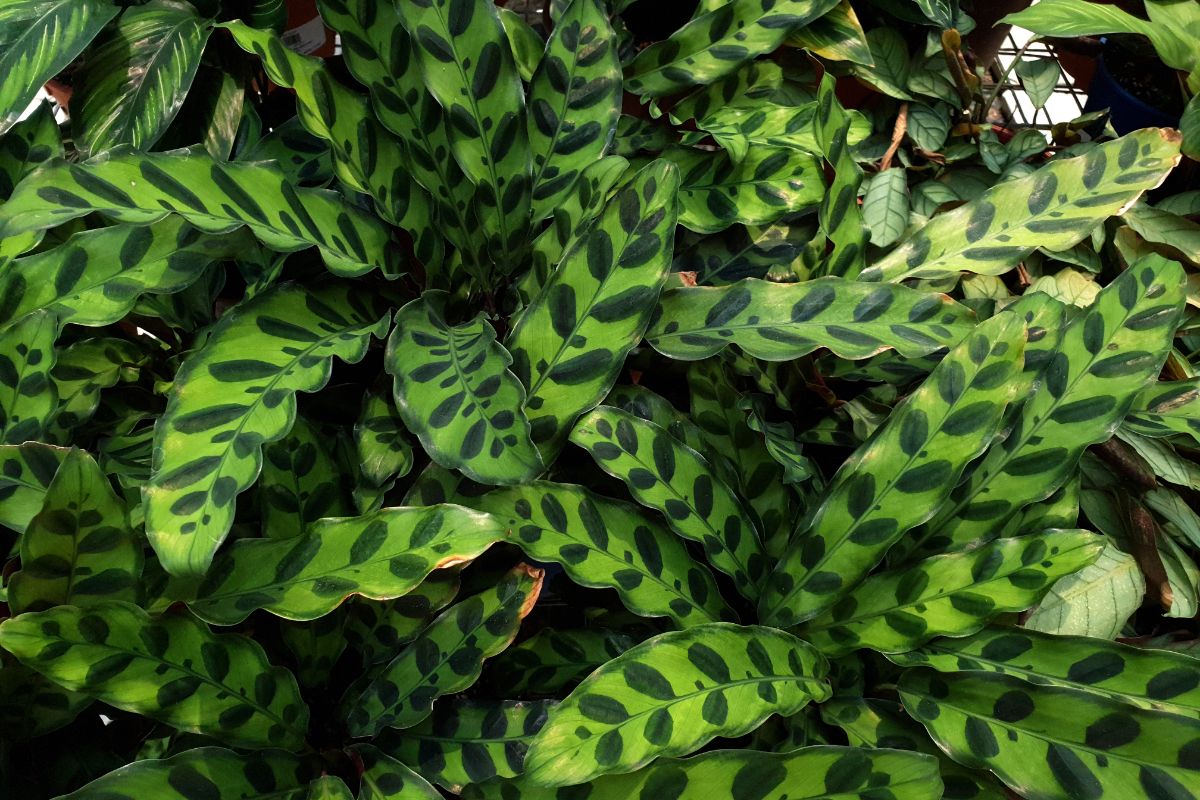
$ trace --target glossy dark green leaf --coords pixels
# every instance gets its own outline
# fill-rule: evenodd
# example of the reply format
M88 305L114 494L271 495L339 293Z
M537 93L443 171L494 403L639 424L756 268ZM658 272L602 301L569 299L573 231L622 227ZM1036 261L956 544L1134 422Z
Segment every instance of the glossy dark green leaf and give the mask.
M290 431L283 438L265 445L263 451L263 463L258 486L263 523L262 529L265 536L282 539L293 538L301 534L314 522L324 517L338 517L350 515L353 510L340 469L320 431L302 417L297 417Z
M504 689L505 694L555 694L572 688L595 669L632 647L636 642L627 635L604 630L547 628L505 650L488 664L488 679Z
M58 405L57 390L50 376L57 357L53 346L58 333L58 320L53 312L41 310L29 314L0 333L0 444L15 444L46 439Z
M71 449L33 442L16 445L0 445L0 524L18 532L24 531L30 520L40 512L45 494L59 467Z

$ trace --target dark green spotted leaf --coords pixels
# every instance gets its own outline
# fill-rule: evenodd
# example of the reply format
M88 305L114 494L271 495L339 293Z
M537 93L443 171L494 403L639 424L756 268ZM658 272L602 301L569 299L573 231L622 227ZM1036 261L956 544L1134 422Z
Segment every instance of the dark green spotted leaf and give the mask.
M1096 638L1047 634L1028 629L993 626L965 639L937 639L912 652L890 655L890 659L904 666L928 666L939 671L980 670L1005 674L1034 683L1062 686L1103 696L1140 707L1200 719L1200 661L1191 656L1166 650L1136 647Z
M546 44L541 34L528 23L521 14L500 5L498 12L518 71L523 81L530 81L539 66Z
M1138 393L1158 372L1168 351L1183 304L1183 272L1179 265L1153 254L1131 266L1099 294L1094 303L1065 329L1061 343L1044 364L1037 387L1021 408L1014 427L999 447L991 449L914 541L938 552L995 536L998 529L1023 506L1048 497L1066 480L1087 446L1108 440Z
M758 597L760 583L770 568L755 523L737 495L712 469L703 457L655 424L615 408L602 406L580 420L571 436L571 441L587 450L603 470L625 482L637 501L662 513L671 529L682 537L701 543L710 562L715 568L731 576L740 593L752 601Z
M412 767L424 778L458 795L466 785L479 783L495 778L512 778L521 774L529 742L545 722L553 701L538 701L463 701L437 704L431 717L413 727L400 731L387 731L375 742L382 750Z
M1177 381L1152 383L1140 392L1134 400L1128 415L1123 422L1123 426L1143 436L1158 438L1181 435L1200 443L1200 381L1193 379Z
M87 54L87 69L72 98L71 113L77 147L85 154L96 154L127 143L140 150L150 149L165 131L182 106L200 63L200 58L211 29L191 4L180 0L152 0L146 4L129 8L97 41Z
M394 391L397 408L408 429L416 434L429 455L443 467L459 470L474 481L487 484L511 484L530 480L545 469L529 432L529 422L522 408L526 400L524 387L508 369L513 359L496 340L495 331L484 315L455 326L446 321L447 293L433 290L404 306L396 315L396 326L388 341L385 367L395 377Z
M25 530L30 520L41 511L44 496L60 465L71 451L67 448L53 446L36 442L29 442L17 445L0 445L0 524L19 533Z
M755 101L768 100L783 86L782 68L772 60L764 59L744 63L727 76L701 87L672 105L668 113L669 119L679 126L694 118L697 122L708 120L712 114L730 107L747 107Z
M869 572L904 533L929 518L945 500L966 466L992 442L1019 387L1026 329L1017 314L999 314L978 327L943 359L925 382L892 413L885 424L840 467L806 531L794 541L766 583L760 609L762 621L784 626L810 619L830 607Z
M525 406L531 422L533 438L547 458L557 450L577 416L593 408L611 388L627 354L641 339L668 273L676 223L675 195L679 173L667 162L658 160L643 168L608 202L596 224L575 242L539 293L517 320L507 342L514 359L513 370L529 390Z
M862 26L849 0L840 0L837 6L822 16L792 33L786 42L789 46L803 48L825 59L836 61L844 61L866 66L874 66L870 46Z
M1054 161L1025 177L1000 182L973 201L938 216L861 274L861 280L888 281L956 275L961 271L987 275L1002 275L1037 247L1063 251L1081 241L1107 218L1128 208L1142 193L1159 185L1180 158L1178 133L1169 129L1147 128L1095 147L1082 156Z
M190 354L175 377L166 411L156 425L153 474L144 492L147 534L167 572L177 575L203 575L232 522L236 496L254 481L261 467L260 445L284 436L295 419L296 391L316 391L329 381L332 355L353 364L364 356L372 336L383 336L390 316L379 296L338 284L308 289L285 283L242 304L221 318L201 349Z
M749 278L729 286L676 288L665 292L645 337L656 350L674 359L698 360L715 354L734 343L750 356L771 361L791 360L825 346L841 358L864 359L890 348L907 357L921 356L959 342L975 323L973 312L940 294L933 294L890 285L879 286L831 277L791 284L779 284Z
M43 101L28 117L15 125L0 137L0 200L6 199L22 178L44 161L64 155L64 148L52 105Z
M488 678L508 694L551 694L572 688L595 669L632 647L636 642L628 635L601 630L585 629L560 629L548 628L509 648L489 663Z
M621 76L615 36L602 0L573 0L555 24L544 54L530 85L528 107L528 131L532 163L532 207L534 221L549 217L569 194L584 168L602 156L614 136L621 105Z
M560 563L571 580L584 586L615 589L628 609L643 616L667 616L680 627L736 618L719 594L715 581L705 566L693 560L681 542L658 524L642 516L633 506L603 497L576 485L537 482L523 486L493 491L470 502L473 507L489 513L513 532L512 543L521 547L534 560Z
M355 745L347 749L361 765L361 773L358 800L441 800L441 796L433 786L403 763L370 745Z
M47 439L49 429L58 408L57 389L50 376L56 360L54 345L58 332L58 322L55 313L44 310L29 314L0 333L0 444L14 444Z
M101 30L121 9L106 0L11 0L0 6L0 74L5 78L0 84L0 135L4 134L16 124L27 107L46 83L75 59Z
M316 245L331 271L343 275L359 275L379 266L386 273L396 272L398 250L390 245L389 227L346 201L340 194L325 189L295 188L278 167L269 163L221 163L195 151L142 154L119 148L94 159L75 164L54 158L25 177L0 210L0 237L47 229L93 212L102 212L123 222L146 224L174 212L206 232L223 233L244 224L267 246L285 253Z
M999 540L970 551L934 556L901 569L870 576L828 610L805 623L797 632L832 658L863 647L888 653L909 651L936 636L962 636L980 629L992 617L1003 612L1022 611L1034 605L1056 580L1093 562L1103 548L1103 538L1081 531L1049 531L1044 534Z
M343 482L344 478L325 440L317 429L302 417L297 417L290 431L282 438L263 447L263 463L259 486L259 501L262 512L263 535L273 538L293 538L304 532L310 524L324 517L342 517L354 511Z
M354 800L354 796L347 785L341 778L330 775L323 775L311 781L304 800Z
M386 727L404 728L413 726L430 715L433 702L437 697L466 689L478 679L485 659L502 651L517 634L521 622L536 602L542 586L543 572L521 563L501 579L496 586L456 604L444 612L388 664L349 686L342 707L351 736L374 736Z
M733 72L743 63L763 54L772 52L782 44L791 32L820 17L837 5L838 0L733 0L698 16L667 39L642 50L626 69L626 88L633 93L654 97L676 93L691 86L708 84Z
M278 163L285 176L297 183L308 186L325 186L332 180L334 174L330 148L326 142L310 134L296 116L276 126L241 154L239 160L248 161L261 161L274 160Z
M1059 687L1034 685L1009 676L975 671L940 674L929 670L907 670L899 682L899 693L906 710L926 727L942 749L963 765L990 770L1022 796L1045 798L1188 798L1200 772L1195 755L1200 751L1200 721L1134 707L1085 692Z
M736 226L716 235L702 237L692 246L676 255L672 269L677 272L695 272L698 285L720 286L736 282L744 278L766 278L771 269L780 264L789 264L802 255L805 247L814 237L814 225L807 222L782 222L763 226Z
M431 571L472 560L494 543L506 538L506 529L493 517L456 506L441 506L388 508L365 516L321 520L302 535L283 540L245 539L238 541L219 558L188 604L198 616L215 624L234 625L258 608L291 620L311 620L327 614L354 593L377 600L398 598L416 587Z
M677 756L693 752L715 737L736 737L754 729L772 714L793 715L810 702L826 700L831 692L824 679L828 665L815 649L786 632L763 627L717 623L659 635L633 648L599 668L554 709L530 747L525 766L530 781L543 787L580 784L610 772L631 772L659 757Z
M360 651L364 666L385 663L395 656L401 647L417 636L432 620L434 616L454 600L460 588L458 568L448 568L434 571L416 587L396 599L380 602L358 600L348 604L345 636L351 646Z
M835 78L828 72L823 75L818 89L817 110L812 126L828 171L834 176L818 210L820 229L830 243L818 273L854 277L864 268L868 239L875 240L864 221L864 210L859 207L858 196L864 175L853 154L851 135L851 117L835 97Z
M731 104L714 109L696 124L708 133L728 152L735 163L744 159L752 146L764 146L770 148L790 148L814 154L823 152L813 125L819 106L814 102L794 106L741 103L738 98ZM845 137L850 145L857 145L871 133L870 121L859 112L842 111L850 123Z
M13 613L42 610L55 605L89 606L105 600L137 601L142 561L141 545L134 538L124 503L114 493L107 478L90 456L82 450L71 449L45 492L41 509L30 521L20 541L21 568L9 578L7 601Z
M340 608L315 620L281 626L280 633L284 643L291 652L295 660L295 674L301 685L308 687L318 687L327 684L332 670L346 648L347 640L343 634L346 617L344 609Z
M788 147L752 145L737 163L729 153L672 147L663 156L677 166L680 175L679 198L679 223L687 229L703 233L719 232L736 223L757 225L773 223L783 217L817 205L827 193L817 157L809 153Z
M403 477L411 471L414 463L414 456L403 421L397 410L391 394L380 387L368 390L364 396L362 409L354 428L356 454L360 464L362 476L372 487L385 490L391 487L395 479Z
M126 765L95 780L60 800L198 800L301 800L307 796L309 780L317 775L319 763L278 749L244 753L209 746L188 750L166 759L145 759Z
M0 624L0 644L24 663L69 690L81 692L118 708L147 716L181 730L207 734L231 745L250 748L279 747L298 749L303 743L309 714L293 676L286 669L270 666L260 645L243 636L214 634L190 615L173 615L154 620L144 611L127 603L109 601L85 608L66 606L16 616Z

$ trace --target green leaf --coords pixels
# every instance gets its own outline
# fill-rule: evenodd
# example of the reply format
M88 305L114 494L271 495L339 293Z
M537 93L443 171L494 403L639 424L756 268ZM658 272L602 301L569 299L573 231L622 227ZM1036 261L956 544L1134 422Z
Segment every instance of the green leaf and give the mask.
M858 204L858 196L864 175L853 155L850 136L851 118L835 97L835 79L827 72L821 79L818 89L817 112L812 124L827 170L831 171L832 180L817 212L820 230L828 240L829 246L819 267L820 273L853 277L859 274L865 265L865 253L869 232L864 225L863 211Z
M678 180L676 170L666 161L655 161L641 171L607 203L599 220L573 245L531 304L521 314L507 340L514 359L513 371L529 389L525 407L530 417L533 437L548 461L578 416L596 406L612 386L628 352L640 341L667 275L676 223L674 199Z
M355 800L349 788L341 778L329 775L323 775L313 780L309 785L308 791L305 796L306 800Z
M691 271L696 273L696 282L701 285L721 286L746 278L766 278L771 269L780 264L789 264L801 256L805 247L813 237L815 230L812 224L781 222L762 226L734 226L717 235L702 237L692 246L676 255L672 270L678 272Z
M926 727L942 749L963 765L991 770L1004 782L1027 797L1186 797L1188 785L1194 785L1196 770L1193 754L1200 748L1200 721L1139 709L1087 693L1058 687L1034 685L1008 676L979 672L939 674L928 670L907 670L898 684L904 708Z
M1003 612L1023 611L1036 603L1058 578L1071 574L1094 561L1103 548L1103 538L1076 529L1000 540L967 552L946 554L867 578L829 610L804 624L797 633L832 658L863 647L887 653L906 652L935 636L962 636L980 629L992 617Z
M733 72L744 62L773 51L781 45L791 32L822 16L837 5L837 0L781 0L777 3L758 0L732 0L707 13L701 14L669 37L642 50L626 68L626 89L632 93L654 97L672 94L691 86L708 84Z
M504 650L516 635L521 622L536 602L542 586L543 572L521 563L501 579L495 587L456 604L440 615L408 646L383 668L350 686L343 701L343 710L349 732L355 737L376 735L386 727L411 727L430 715L434 698L466 689L478 679L485 659Z
M347 748L362 766L358 800L441 800L441 795L420 776L405 765L372 746L360 744Z
M216 562L189 605L197 615L214 624L232 625L241 621L254 610L263 609L290 620L311 620L327 614L354 593L379 601L399 597L413 589L433 570L472 560L492 544L507 537L505 529L490 516L449 504L421 508L409 507L389 508L359 517L321 520L301 536L283 540L243 539L233 544Z
M553 701L466 701L449 704L437 704L431 717L405 731L387 731L377 741L378 747L403 762L412 765L421 776L455 794L460 794L465 786L495 778L513 778L521 773L529 742L544 723Z
M881 247L890 246L902 236L908 225L909 211L909 200L906 171L902 168L898 167L882 171L870 179L863 201L863 220L869 229L871 244Z
M796 438L793 426L789 423L773 421L769 416L773 406L765 395L750 395L740 402L739 407L748 412L747 425L757 433L763 436L766 451L773 460L782 467L781 481L786 484L798 484L811 479L819 474L815 465L802 451L804 446ZM790 535L790 520L777 519L777 524Z
M1030 629L1055 634L1074 634L1109 639L1119 636L1127 621L1142 604L1146 589L1145 581L1135 559L1110 543L1093 563L1074 575L1065 577L1056 582L1043 600L1026 618L1025 625Z
M61 798L65 800L184 800L302 800L307 794L307 782L317 774L317 763L277 749L251 753L240 753L212 746L187 750L170 758L139 760L118 769Z
M352 513L353 509L343 485L343 476L320 432L302 417L297 417L290 431L283 438L266 444L263 450L263 464L259 486L259 498L262 511L262 534L270 538L283 539L293 538L301 534L314 522L324 517L340 517Z
M57 318L53 313L43 310L29 314L0 334L0 444L15 444L47 438L49 427L58 408L57 392L50 376L57 357L53 346L58 333Z
M315 392L329 381L332 355L354 364L364 356L371 338L385 333L389 316L380 297L339 284L307 289L286 283L241 304L219 320L202 348L189 355L175 377L166 411L156 424L153 475L144 492L147 536L167 571L175 575L203 575L232 522L236 496L255 480L261 467L260 445L283 437L294 423L297 391Z
M826 192L818 161L812 154L787 147L765 146L750 146L742 159L735 164L729 153L677 147L664 152L664 156L678 167L680 175L679 200L679 224L691 230L703 233L720 232L734 223L753 224L769 224L785 216L818 204Z
M645 336L651 347L673 359L698 360L716 354L732 343L752 357L773 361L789 361L825 346L842 359L864 359L890 348L907 357L924 355L959 342L975 323L973 312L941 294L925 293L899 286L875 285L831 277L791 284L778 284L749 278L729 286L676 288L665 292Z
M152 225L117 225L75 233L64 244L12 261L0 276L0 328L44 308L57 315L60 327L69 323L97 327L113 324L129 313L142 293L171 294L192 285L213 262L233 256L247 247L247 237L237 234L209 235L192 227L178 217L169 217Z
M503 687L505 694L551 694L572 688L594 670L632 647L636 642L627 635L603 630L547 628L507 649L489 664L488 678L494 685Z
M187 615L166 616L156 620L134 605L109 600L84 609L68 606L22 614L0 623L0 644L25 664L68 689L81 692L115 707L146 716L182 730L210 735L230 745L251 748L274 747L301 748L309 716L294 678L286 669L270 666L260 645L241 635L213 635L206 626Z
M430 457L445 468L458 469L473 480L491 485L527 482L545 469L529 434L529 422L522 408L526 400L524 388L508 368L513 359L496 340L495 332L483 314L456 326L446 320L447 293L430 291L406 305L396 314L396 326L388 341L385 367L395 378L394 391L397 408L408 429L416 434Z
M568 576L580 586L615 589L626 607L641 616L667 616L681 628L737 617L720 596L716 583L706 567L692 559L681 541L658 524L641 516L633 506L605 498L576 485L536 482L528 485L493 491L471 502L471 506L491 514L513 532L512 543L521 547L534 560L561 564Z
M83 451L71 449L46 490L41 510L30 521L20 541L21 569L9 578L7 602L14 614L40 610L57 605L90 606L106 600L136 601L142 562L141 546L135 541L124 505L112 490L107 478L92 458Z
M460 588L458 569L451 568L436 570L417 586L396 599L382 602L353 601L347 605L348 615L344 632L349 643L360 651L365 666L387 662L396 655L400 647L413 639L431 622L435 615L454 600Z
M44 161L65 155L53 107L49 102L43 102L25 119L15 125L0 137L0 200L7 199L22 178Z
M1200 683L1196 680L1200 661L1191 656L1164 650L1135 647L1094 638L1054 635L1027 629L993 626L965 639L938 639L913 652L889 656L892 660L904 666L928 666L941 672L976 670L1005 674L1034 683L1061 686L1106 697L1136 706L1200 719Z
M1182 136L1181 151L1193 160L1200 160L1200 98L1200 94L1195 94L1189 101L1181 117L1179 125Z
M1183 304L1183 273L1178 265L1153 254L1130 267L1099 294L1094 304L1066 328L1061 342L1042 370L1039 383L1021 408L1014 430L980 462L913 542L933 551L946 551L948 542L960 547L991 537L1019 508L1049 496L1067 479L1086 447L1109 439L1140 389L1157 374L1170 346Z
M768 59L744 63L728 76L701 87L672 106L668 113L670 120L679 126L691 119L704 120L712 113L731 105L754 105L753 101L767 100L782 87L783 78L781 67Z
M1057 59L1053 58L1020 59L1015 66L1015 72L1035 109L1042 109L1052 95L1061 75L1061 71Z
M1123 217L1124 221L1146 241L1164 246L1171 253L1177 253L1192 265L1200 265L1200 225L1183 216L1150 206L1143 201L1139 201L1129 208Z
M403 477L410 472L414 464L413 451L407 437L407 430L390 394L382 389L372 388L366 392L359 418L354 427L356 450L363 477L374 487L390 488L395 479Z
M23 741L44 735L67 726L93 702L90 697L63 689L39 673L15 661L0 664L0 726L4 727L7 738L16 741Z
M881 26L866 32L866 38L870 49L872 65L852 65L852 72L858 78L885 95L902 100L912 100L907 88L910 76L909 54L903 35L893 27Z
M615 35L601 0L574 0L555 24L543 58L529 86L528 129L531 152L533 156L532 203L534 222L551 216L572 190L583 169L603 156L615 132L621 106L621 74Z
M305 130L296 116L277 126L239 155L241 161L277 161L285 176L292 182L313 186L327 185L333 179L333 166L328 144Z
M521 81L495 5L489 0L432 0L428 3L396 3L396 8L415 45L413 52L429 91L442 106L449 121L450 147L462 171L478 186L474 205L488 242L487 246L502 273L510 273L517 267L529 230L531 167L529 141L526 131Z
M1001 182L967 204L935 217L882 259L862 272L860 280L885 281L953 276L961 270L984 275L1002 275L1037 247L1063 251L1085 239L1104 220L1128 207L1146 191L1158 186L1179 160L1179 134L1168 129L1147 128L1095 147L1082 156L1052 161L1026 177Z
M341 608L332 613L312 621L295 623L281 626L280 631L282 640L294 657L296 675L300 683L307 687L319 687L327 684L333 668L347 646L347 640L343 635L346 616Z
M1016 397L1024 347L1025 329L1020 316L1002 313L982 324L944 358L926 381L893 412L883 426L843 464L827 490L806 531L794 540L765 585L759 613L763 621L781 626L794 625L831 608L841 595L858 583L904 533L929 518L946 499L966 466L990 444L1002 425L1005 409Z
M629 774L604 776L584 786L588 800L624 800L635 797L660 797L667 790L674 792L676 800L707 800L711 798L787 798L791 800L822 800L833 797L848 800L868 800L878 797L900 800L925 800L941 796L942 788L936 761L928 756L891 750L878 750L819 745L780 753L768 753L749 750L716 750L686 760L662 759L641 770ZM537 786L526 780L515 782L492 782L479 787L469 787L463 796L469 800L555 800L563 795L559 790Z
M914 101L909 107L907 128L906 133L917 147L930 152L938 152L946 142L951 129L953 110L944 103L936 103L929 105ZM928 187L941 187L945 184L933 182L921 185ZM907 214L904 227L907 228Z
M819 57L833 61L846 61L867 66L873 65L873 59L866 35L849 0L841 0L836 6L820 17L790 34L785 43L789 46L806 49Z
M522 80L527 82L531 80L540 63L546 44L539 33L527 23L521 14L503 7L498 7L500 19L515 63Z
M41 510L45 494L59 467L71 451L67 448L53 446L36 442L27 442L19 445L11 444L0 445L0 524L19 533L23 532L29 523Z
M18 121L27 107L46 83L70 64L84 49L106 24L118 14L120 9L106 0L11 0L0 7L0 75L5 76L0 91L0 135L7 133Z
M147 4L128 8L88 53L86 71L72 98L72 122L80 150L86 154L97 154L123 144L142 150L152 147L174 119L182 105L194 78L211 29L191 4L180 0L152 0Z
M610 772L631 772L660 756L666 757L691 753L717 736L735 737L754 729L772 714L793 715L810 702L828 699L830 691L824 680L827 667L823 658L807 644L785 632L763 627L715 623L682 631L663 634L634 647L598 669L552 711L530 747L525 766L530 781L543 786L578 785Z
M377 267L394 274L395 248L391 246L389 229L381 222L350 204L339 194L326 190L292 187L276 166L266 163L222 163L193 151L138 154L119 147L99 158L73 165L56 158L29 174L0 209L0 237L47 229L97 210L124 222L145 224L159 220L172 211L206 232L223 233L244 224L270 248L288 252L316 245L333 273L356 276Z
M636 501L663 513L672 530L684 538L701 543L711 565L732 577L739 592L750 600L757 598L759 584L767 572L768 564L755 524L733 490L713 472L707 461L698 453L680 442L659 426L616 408L602 406L580 420L571 436L572 442L588 450L601 469L626 483Z
M733 103L713 110L697 124L729 152L734 164L743 160L751 147L756 145L777 148L790 148L810 153L822 151L812 123L818 112L818 104L814 102L796 106ZM870 122L861 112L846 112L851 124L846 136L851 145L856 145L871 134Z

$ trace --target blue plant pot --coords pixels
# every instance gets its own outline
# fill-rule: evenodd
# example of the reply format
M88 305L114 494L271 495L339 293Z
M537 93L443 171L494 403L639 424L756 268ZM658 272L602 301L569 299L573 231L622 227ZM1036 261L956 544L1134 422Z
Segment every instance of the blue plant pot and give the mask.
M1093 79L1088 89L1088 98L1083 112L1099 111L1107 107L1110 111L1110 121L1116 132L1122 135L1135 130L1148 127L1177 127L1180 117L1161 110L1144 102L1120 86L1106 67L1103 55L1097 61L1097 68Z

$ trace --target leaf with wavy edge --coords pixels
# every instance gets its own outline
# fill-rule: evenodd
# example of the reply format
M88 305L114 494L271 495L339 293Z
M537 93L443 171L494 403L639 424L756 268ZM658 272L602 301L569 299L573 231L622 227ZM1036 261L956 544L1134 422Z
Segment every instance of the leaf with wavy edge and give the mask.
M56 315L46 309L29 314L0 334L0 444L16 444L47 439L58 405L57 389L51 377L57 354L54 345L59 329Z
M22 444L0 445L0 524L19 533L25 530L29 522L41 510L45 493L61 464L69 453L71 449L35 442L27 442Z
M829 698L825 660L813 647L785 632L765 627L715 623L652 637L599 668L554 709L532 743L524 765L529 781L541 786L565 786L583 783L610 772L632 772L655 758L688 754L718 736L735 737L754 729L772 714L793 715L810 702Z
M45 611L25 613L0 623L0 644L25 664L70 690L79 691L118 708L146 716L182 730L211 735L231 745L250 748L281 747L299 749L304 743L309 714L294 678L285 668L271 666L262 648L248 637L215 634L190 615L168 615L156 620L135 605L110 600L86 608L61 606Z
M974 314L948 297L891 285L879 286L832 277L790 284L779 284L750 278L727 286L675 288L664 293L645 336L649 344L664 355L674 359L697 360L716 354L735 343L748 355L770 361L790 361L824 346L843 359L863 359L892 348L906 357L922 356L959 342L975 324Z
M360 744L346 748L359 763L361 771L358 800L441 800L442 795L422 777L404 764L371 745Z
M822 58L833 61L844 61L866 66L874 65L869 43L860 22L849 0L841 0L836 7L804 27L792 32L786 41L788 46L806 49Z
M863 181L863 173L852 153L851 129L852 119L836 98L834 91L835 78L827 72L822 76L818 89L817 110L812 125L827 170L833 177L818 210L820 229L829 242L828 252L824 254L819 273L855 277L863 270L870 231L864 222L863 211L858 202L859 191Z
M1132 431L1144 436L1159 438L1182 435L1200 444L1200 379L1187 379L1178 381L1158 381L1149 385L1137 395L1122 425Z
M205 232L223 233L244 224L269 248L289 252L316 245L332 273L348 276L360 275L377 267L390 274L397 272L397 252L386 224L349 203L343 196L330 190L294 187L277 165L269 163L219 162L194 150L142 154L121 147L76 165L54 158L25 177L0 209L0 237L47 229L96 211L124 222L146 225L175 212Z
M396 479L403 477L411 471L414 463L414 455L401 417L396 408L390 392L377 385L365 393L361 412L354 428L356 454L361 466L362 477L373 487L390 490Z
M1001 275L1036 248L1064 250L1080 242L1108 217L1121 214L1146 191L1157 187L1179 161L1180 135L1169 129L1147 128L1095 147L1078 157L1051 161L1029 176L999 183L969 203L935 217L882 259L859 274L862 281L886 281L953 276L962 271L985 275Z
M0 138L0 200L5 200L20 180L44 161L64 155L64 147L52 103L44 102L36 107L28 117L15 125Z
M258 497L262 518L261 534L269 538L284 539L300 535L317 520L327 517L343 517L355 512L345 485L345 477L320 430L298 415L289 432L282 438L266 444L263 449L263 463L258 484Z
M360 652L365 667L386 662L395 656L401 647L417 636L432 620L434 616L454 600L460 589L459 568L447 568L434 571L418 585L400 597L382 602L355 601L348 604L345 638Z
M156 426L152 477L143 492L148 537L165 569L175 576L203 575L232 523L236 496L255 482L261 467L261 444L283 437L294 423L297 391L315 392L329 381L333 355L353 364L364 356L372 336L381 337L391 316L379 295L339 284L306 288L284 283L239 305L220 319L203 346L183 361L171 389L166 410Z
M290 620L311 620L328 613L355 593L377 601L398 598L417 587L432 571L469 561L509 535L502 522L490 516L455 505L387 508L364 516L320 520L301 536L284 540L239 539L218 559L188 605L198 616L214 624L231 625L243 621L253 610L262 609Z
M615 589L627 609L644 616L666 616L682 628L715 621L737 619L733 611L726 605L709 570L692 559L681 542L661 526L643 517L634 506L600 496L580 486L539 481L522 486L496 490L470 501L470 506L491 514L513 531L512 541L535 560L561 564L570 579L584 586Z
M527 693L554 694L572 688L595 669L634 646L636 640L625 634L591 628L573 629L546 628L509 648L489 663L488 678L492 685L501 688L506 695Z

